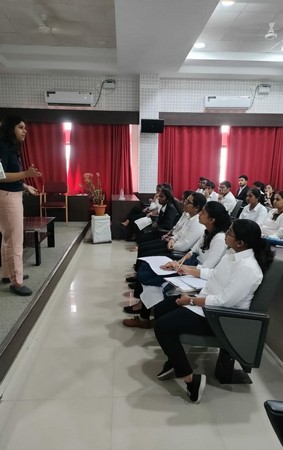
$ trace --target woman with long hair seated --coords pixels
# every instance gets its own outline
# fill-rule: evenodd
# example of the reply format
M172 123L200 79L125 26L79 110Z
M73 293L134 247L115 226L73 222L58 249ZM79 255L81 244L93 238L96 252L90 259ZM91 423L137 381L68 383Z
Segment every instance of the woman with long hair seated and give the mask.
M276 192L273 203L274 208L269 211L266 219L261 227L262 235L271 238L279 240L283 240L283 190L281 190Z
M260 203L260 199L261 195L259 190L255 188L250 188L252 189L249 189L246 196L247 204L243 209L239 217L241 219L247 219L255 221L260 226L263 224L267 216L267 210L265 206L264 206Z
M272 262L274 255L266 239L261 238L261 231L256 222L244 219L237 219L226 232L226 244L230 249L221 260L214 270L206 285L196 297L184 295L169 297L155 307L155 335L161 347L167 358L162 370L157 376L160 380L164 380L174 375L184 380L188 397L194 404L199 402L206 383L206 376L201 374L194 374L180 340L180 334L214 335L204 315L203 305L231 307L248 310L254 294L263 279L263 274Z
M226 250L225 235L225 231L229 228L231 221L229 214L222 204L214 201L209 201L199 214L199 222L205 226L205 231L203 235L193 247L194 248L181 259L186 264L186 260L188 265L182 265L181 269L178 274L190 274L207 279L211 271L218 263ZM135 305L126 307L123 310L128 313L135 313L140 312L140 316L136 316L131 319L124 319L123 324L128 327L150 328L150 323L149 319L151 311L141 302L140 311L137 311ZM155 274L147 263L144 263L138 272L138 279L144 286L161 286L165 282L164 277ZM163 266L166 269L177 270L181 261L173 261ZM143 295L151 295L149 287L144 294L141 294L141 300ZM194 265L192 266L192 259Z

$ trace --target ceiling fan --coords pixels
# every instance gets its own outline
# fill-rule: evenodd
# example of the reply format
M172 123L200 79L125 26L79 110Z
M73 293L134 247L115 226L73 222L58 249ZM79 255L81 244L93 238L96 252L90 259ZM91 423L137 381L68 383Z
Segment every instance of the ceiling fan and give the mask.
M53 19L47 12L43 11L38 14L33 14L33 18L35 22L37 27L34 31L44 34L54 34L59 35L74 36L79 34L79 30L74 23L68 23L68 21L60 20L55 18Z

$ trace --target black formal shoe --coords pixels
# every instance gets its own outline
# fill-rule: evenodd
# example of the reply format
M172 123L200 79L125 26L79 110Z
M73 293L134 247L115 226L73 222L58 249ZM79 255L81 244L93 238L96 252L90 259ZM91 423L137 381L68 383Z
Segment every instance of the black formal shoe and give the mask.
M126 278L126 282L131 283L137 282L137 277L135 276L131 276Z
M10 278L3 277L2 279L2 283L8 284L9 282L10 284ZM25 274L23 276L23 280L25 280L29 278L29 275Z
M134 308L132 307L136 305L132 305L130 306L125 306L123 309L124 312L128 314L139 314L141 312L141 308L137 309L132 309Z
M128 286L130 289L135 289L137 284L136 282L132 283L129 283Z
M32 290L28 288L29 287L22 285L24 286L19 287L12 285L11 284L10 289L11 291L17 295L22 296L27 296L32 295Z

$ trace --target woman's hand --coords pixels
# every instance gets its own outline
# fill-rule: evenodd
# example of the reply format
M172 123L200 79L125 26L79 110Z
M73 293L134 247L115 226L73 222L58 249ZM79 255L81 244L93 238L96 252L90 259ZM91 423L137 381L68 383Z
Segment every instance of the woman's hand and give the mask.
M161 269L166 270L177 270L178 264L178 262L176 261L171 261L165 264L160 266Z
M39 194L38 190L34 187L30 185L26 185L24 186L26 191L30 193L32 195L39 195Z
M25 173L26 174L26 178L33 177L41 177L42 175L42 173L36 168L35 168L33 164L32 164Z
M173 250L175 242L174 239L169 239L168 244L167 242L167 246L168 250Z
M191 300L191 299L192 298L187 295L182 295L182 296L176 299L176 304L179 306L189 305Z

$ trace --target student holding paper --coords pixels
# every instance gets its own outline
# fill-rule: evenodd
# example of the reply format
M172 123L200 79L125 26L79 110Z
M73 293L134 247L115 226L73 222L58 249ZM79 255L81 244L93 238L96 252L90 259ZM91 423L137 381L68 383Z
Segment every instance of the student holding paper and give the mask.
M168 359L164 365L162 371L156 376L161 380L167 379L175 374L178 377L183 378L189 399L194 403L199 403L206 381L205 375L194 374L178 336L185 333L205 335L213 334L204 315L202 307L206 305L231 307L248 310L254 293L262 281L263 274L272 262L274 255L268 242L261 237L261 230L256 222L244 219L237 219L226 232L226 244L230 249L214 270L204 289L196 297L185 295L177 297L170 297L165 301L158 304L155 309L155 335L161 347Z
M211 271L218 263L226 250L225 233L231 224L231 219L226 209L221 203L214 201L210 201L205 206L199 215L199 222L206 226L205 233L185 256L178 261L173 261L168 263L163 267L169 270L176 269L180 275L190 275L204 279L208 279ZM195 265L191 263L195 261Z
M226 250L225 236L225 232L231 224L231 220L229 215L224 206L218 202L212 201L207 203L200 213L198 218L200 223L205 226L205 230L202 236L193 247L191 251L185 255L185 257L178 261L171 261L162 266L161 269L176 270L181 275L183 274L196 276L207 279L211 271L219 262ZM143 262L137 274L140 283L144 286L162 286L165 281L165 276L156 274L147 263ZM138 327L142 328L145 324L142 320L147 321L147 325L149 325L150 310L142 304L140 317L136 316L132 319L124 319L123 324L128 327ZM141 295L141 301L143 295L151 296L158 294L154 288L151 293L147 288L147 292ZM125 312L131 312L127 306ZM136 308L132 307L133 313L136 312ZM173 273L174 277L178 273Z

